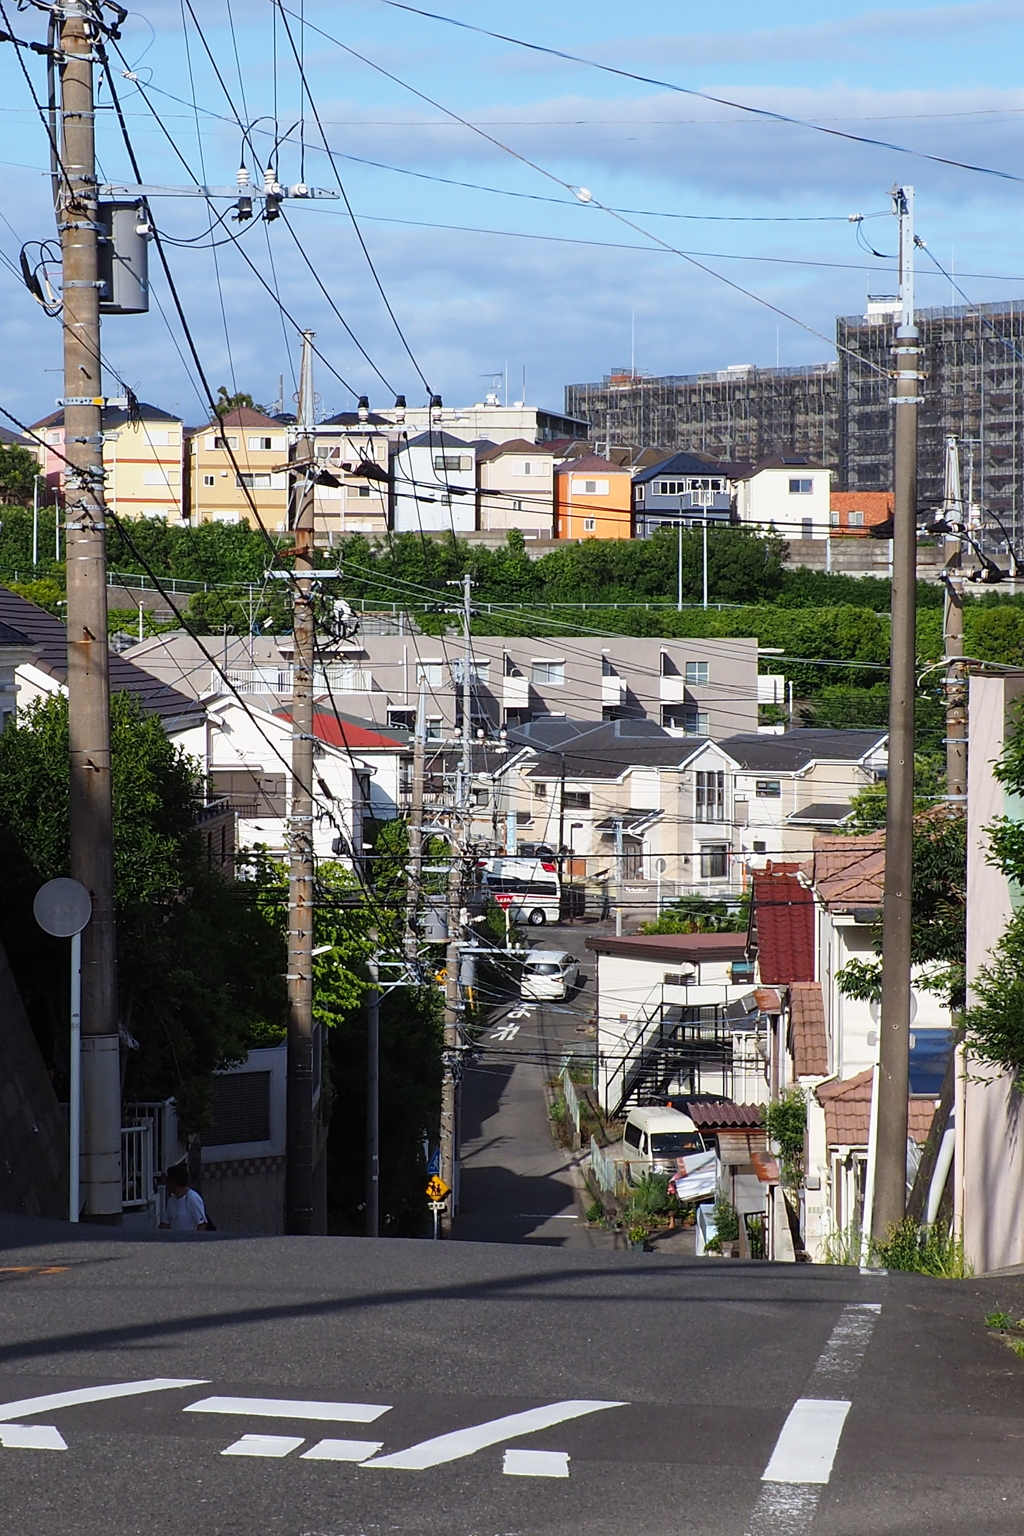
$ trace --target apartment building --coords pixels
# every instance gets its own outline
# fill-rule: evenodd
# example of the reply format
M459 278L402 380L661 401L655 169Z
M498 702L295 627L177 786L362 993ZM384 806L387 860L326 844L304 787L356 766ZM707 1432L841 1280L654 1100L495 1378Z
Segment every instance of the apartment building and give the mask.
M180 417L141 401L131 413L124 408L108 406L102 410L103 450L106 498L114 513L127 517L165 518L176 524L186 515L183 455L184 428ZM63 505L63 488L65 424L63 410L57 410L31 428L40 442L34 446L49 493Z
M522 439L534 444L558 440L586 439L591 435L588 421L570 412L558 412L516 401L511 404L502 404L497 393L489 393L483 401L464 407L445 407L438 396L429 406L407 407L404 397L399 397L394 407L375 407L375 413L396 427L414 436L433 428L469 440L485 439L496 444Z
M214 419L203 427L188 429L186 435L189 490L189 516L194 523L262 523L269 531L284 531L287 527L288 505L288 475L284 467L288 457L288 426L254 409L240 407Z

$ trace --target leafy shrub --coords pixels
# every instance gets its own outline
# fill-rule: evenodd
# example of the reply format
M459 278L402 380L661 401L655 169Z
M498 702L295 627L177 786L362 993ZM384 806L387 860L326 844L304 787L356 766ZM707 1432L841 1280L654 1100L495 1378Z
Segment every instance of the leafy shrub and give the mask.
M715 1202L714 1211L714 1217L717 1239L720 1244L736 1242L739 1237L739 1218L735 1208L728 1199L720 1196Z
M788 1188L797 1189L802 1182L804 1174L804 1156L807 1095L802 1088L795 1086L784 1091L780 1098L766 1106L766 1126L769 1136L780 1148L782 1184Z
M923 1274L938 1278L964 1279L973 1275L973 1268L966 1259L962 1240L935 1224L920 1226L908 1217L890 1228L886 1242L872 1244L872 1260L880 1266L890 1269Z

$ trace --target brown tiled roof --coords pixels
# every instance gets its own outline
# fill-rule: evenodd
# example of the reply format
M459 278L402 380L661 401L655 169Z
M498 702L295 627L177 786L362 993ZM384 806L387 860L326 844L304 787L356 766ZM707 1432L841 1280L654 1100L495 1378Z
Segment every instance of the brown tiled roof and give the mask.
M797 1076L824 1076L829 1070L827 1041L822 988L820 982L797 982L791 988L790 1025L790 1047Z
M775 988L765 987L759 987L754 990L754 995L757 1008L761 1013L780 1013L782 1004L779 993Z
M716 933L655 935L641 935L622 937L600 935L586 938L586 947L595 953L636 959L647 959L659 964L742 961L746 953L746 935L742 933Z
M869 1068L848 1080L834 1079L818 1085L813 1091L825 1110L827 1145L867 1146L869 1132L871 1091L873 1069ZM927 1138L934 1114L935 1098L911 1098L908 1102L908 1135L916 1144L922 1144Z
M827 834L817 835L814 840L813 881L817 897L830 911L880 907L883 896L885 835L883 830L857 837L846 837Z
M757 1104L738 1104L730 1102L694 1102L690 1101L685 1110L698 1128L710 1131L720 1128L725 1129L763 1126L764 1121L764 1107Z
M629 474L629 471L594 453L590 453L580 458L568 461L559 467L556 472L560 474L565 473L575 473L579 471L599 471L605 473Z
M814 977L814 910L812 893L796 874L797 866L792 864L773 867L770 863L766 870L753 873L754 900L758 950L757 957L759 978L762 983L786 984L811 981Z

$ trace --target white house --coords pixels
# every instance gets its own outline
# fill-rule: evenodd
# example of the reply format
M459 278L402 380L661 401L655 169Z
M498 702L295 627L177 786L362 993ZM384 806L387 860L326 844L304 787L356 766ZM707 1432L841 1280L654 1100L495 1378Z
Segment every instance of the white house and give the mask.
M759 1103L767 1098L763 1024L752 987L753 969L747 958L745 932L614 937L588 938L586 947L597 956L595 1013L597 1017L597 1094L606 1111L614 1115L631 1102L657 1102L671 1095L710 1094L745 1103Z
M470 532L476 529L476 444L438 429L433 429L414 436L402 433L395 444L392 461L394 528L395 532Z
M802 455L777 455L761 461L736 480L736 511L740 522L765 527L770 524L786 539L829 539L831 522L831 469Z

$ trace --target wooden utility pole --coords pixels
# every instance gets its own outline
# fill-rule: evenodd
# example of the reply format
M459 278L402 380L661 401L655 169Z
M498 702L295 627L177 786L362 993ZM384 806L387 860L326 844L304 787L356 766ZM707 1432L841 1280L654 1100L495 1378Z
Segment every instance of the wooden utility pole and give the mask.
M293 451L295 466L291 474L291 507L294 542L293 662L291 811L289 820L288 997L286 1136L286 1231L294 1236L314 1233L314 1070L312 958L314 914L313 805L313 757L312 718L315 630L313 595L315 453L313 439L314 405L311 331L304 331L299 396L299 429Z
M91 893L93 914L82 936L82 1139L81 1190L83 1220L114 1224L122 1220L120 1070L115 924L108 645L98 259L99 211L95 164L93 72L95 32L82 7L64 9L60 27L60 150L62 170L56 181L59 231L62 252L65 456L69 462L63 474L66 523L68 694L70 757L70 873Z
M916 655L915 638L916 579L917 439L921 381L913 286L914 247L913 187L897 188L893 195L900 226L901 323L896 333L893 575L891 609L890 690L880 1031L871 1236L876 1242L886 1240L890 1227L904 1219L906 1203L911 968Z

